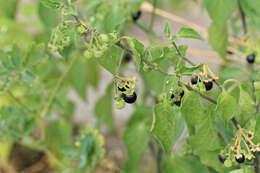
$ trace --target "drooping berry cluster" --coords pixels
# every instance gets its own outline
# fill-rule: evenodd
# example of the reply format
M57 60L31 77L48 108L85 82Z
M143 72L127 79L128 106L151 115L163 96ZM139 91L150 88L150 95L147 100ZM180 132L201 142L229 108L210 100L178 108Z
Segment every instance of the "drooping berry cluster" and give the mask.
M255 158L255 156L256 152L260 151L260 148L259 144L254 144L252 141L253 137L253 133L251 131L247 131L244 129L240 128L237 132L234 138L233 137L234 144L232 145L227 146L227 148L225 152L224 150L220 153L219 158L220 162L224 163L226 166L230 166L232 165L232 161L234 160L239 163L243 163L246 160L250 160L254 158Z
M135 91L135 87L136 77L131 78L133 79L127 78L123 78L116 76L115 81L116 88L115 101L115 105L117 109L121 109L125 107L125 103L131 104L135 102L137 98L137 95Z
M184 95L184 90L182 90L174 92L174 91L171 87L170 92L170 98L173 103L174 104L179 107L181 106L181 102Z
M214 81L218 79L218 77L216 77L212 71L205 65L204 65L203 70L204 71L199 73L199 74L194 73L191 78L191 83L192 85L196 85L202 81L204 86L206 90L207 91L211 90L213 87L213 81ZM208 71L211 74L209 75L208 76Z

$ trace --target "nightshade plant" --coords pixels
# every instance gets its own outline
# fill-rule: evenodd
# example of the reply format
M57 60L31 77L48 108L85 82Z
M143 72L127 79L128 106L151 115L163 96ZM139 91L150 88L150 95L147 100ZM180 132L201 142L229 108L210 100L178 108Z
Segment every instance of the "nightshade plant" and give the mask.
M136 38L125 36L124 31L127 24L135 24L148 32L151 38L157 37L150 27L141 21L141 9L142 0L109 1L105 0L42 0L37 2L40 22L23 25L14 20L18 1L12 0L6 2L0 0L1 7L0 32L0 134L0 165L7 165L13 146L17 143L45 154L51 167L57 172L68 173L94 172L97 166L106 155L104 147L104 138L98 130L104 125L112 133L116 131L113 116L113 107L123 109L130 104L134 104L134 112L128 121L123 135L123 139L127 152L127 159L121 168L116 167L117 171L133 173L138 172L141 161L148 148L156 159L157 173L189 173L193 172L212 173L260 173L259 163L260 137L260 44L259 30L260 26L259 0L204 0L203 3L212 21L208 31L208 39L213 49L224 59L217 76L205 63L195 64L187 56L187 46L177 44L180 39L191 39L206 40L192 28L182 27L176 34L172 34L167 22L164 28L164 39L168 39L166 44L162 38L157 38L158 44L152 43L146 47ZM87 100L86 89L90 86L97 88L99 84L100 66L112 74L113 79L107 87L103 96L98 99L94 111L98 122L96 127L92 125L81 125L80 130L75 133L73 124L74 104L67 96L71 86L83 100ZM128 70L127 62L135 62L137 76L125 76L124 72ZM44 25L44 31L37 34L29 34L26 30L27 25L33 28ZM185 140L179 149L179 155L172 150L182 134L186 134ZM238 40L228 35L229 25L233 33L239 35L244 31L244 35ZM241 16L243 28L238 21ZM140 92L141 85L144 91Z

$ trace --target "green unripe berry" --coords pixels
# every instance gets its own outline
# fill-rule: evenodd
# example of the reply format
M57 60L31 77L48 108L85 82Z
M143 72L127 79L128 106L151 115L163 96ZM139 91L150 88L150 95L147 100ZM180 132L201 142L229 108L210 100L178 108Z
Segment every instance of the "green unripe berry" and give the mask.
M125 102L122 98L121 100L117 101L114 103L116 108L119 109L123 109L125 106Z
M109 41L109 37L105 34L100 34L99 37L101 41L107 43Z
M84 52L84 57L87 59L91 59L93 57L93 53L91 51L87 50L85 51Z

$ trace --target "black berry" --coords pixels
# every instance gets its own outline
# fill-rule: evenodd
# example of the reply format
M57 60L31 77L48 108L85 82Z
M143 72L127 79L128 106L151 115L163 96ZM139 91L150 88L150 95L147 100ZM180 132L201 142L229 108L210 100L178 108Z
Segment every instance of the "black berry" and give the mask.
M122 92L126 91L126 90L123 86L122 88L118 87L118 90Z
M132 13L132 17L133 21L137 21L140 17L142 13L141 11L137 11L136 13Z
M193 85L197 84L198 80L198 76L192 76L191 81L192 86Z
M253 53L247 56L247 61L249 64L253 64L255 61L255 53Z
M131 61L132 57L131 54L127 53L124 55L123 62L127 62L126 63Z
M227 158L227 156L225 156L219 155L218 157L220 162L223 163L224 163Z
M131 95L127 95L123 93L122 95L121 95L125 102L131 104L135 102L137 98L137 96L135 92Z
M232 55L233 55L233 52L229 50L227 50L227 54Z
M182 90L180 94L181 99L184 95L184 91Z
M174 104L179 107L180 107L181 103L181 101L175 101Z
M211 90L213 86L213 82L211 81L205 81L203 82L205 87L207 91Z
M175 97L174 94L171 94L171 97L169 98L173 99Z
M238 158L236 156L235 158L238 163L243 163L245 161L245 157L243 153L242 156Z

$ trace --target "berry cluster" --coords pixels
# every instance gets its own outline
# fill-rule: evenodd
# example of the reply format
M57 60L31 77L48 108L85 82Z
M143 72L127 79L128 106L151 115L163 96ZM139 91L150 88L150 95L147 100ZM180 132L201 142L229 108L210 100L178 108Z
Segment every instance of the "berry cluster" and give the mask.
M115 83L116 87L115 102L115 106L117 109L121 109L125 107L125 103L131 104L135 102L137 98L137 95L135 91L135 87L136 77L133 77L133 79L125 78L123 78L116 76Z
M178 92L178 90L175 94L173 90L174 89L170 89L170 98L172 102L173 100L173 104L174 104L179 107L181 106L181 102L184 95L184 90L182 90Z
M49 43L48 44L48 48L54 52L58 51L62 51L64 48L70 44L71 40L70 36L67 31L69 30L70 22L68 21L64 21L59 25L58 25L52 33L50 39Z
M191 78L191 83L192 85L196 85L202 81L203 81L203 84L206 90L207 91L211 90L213 87L213 81L217 80L219 78L217 77L216 77L210 69L205 65L204 64L203 72L200 72L198 75L194 73ZM211 75L209 77L208 73L208 71Z
M224 163L227 166L231 166L232 164L232 158L233 158L239 163L243 163L246 159L249 160L250 160L256 157L255 156L256 152L260 151L260 147L259 144L254 144L252 141L253 137L253 133L250 131L245 131L247 130L240 128L233 139L234 143L234 145L230 145L227 147L227 151L222 151L219 157L220 162Z

